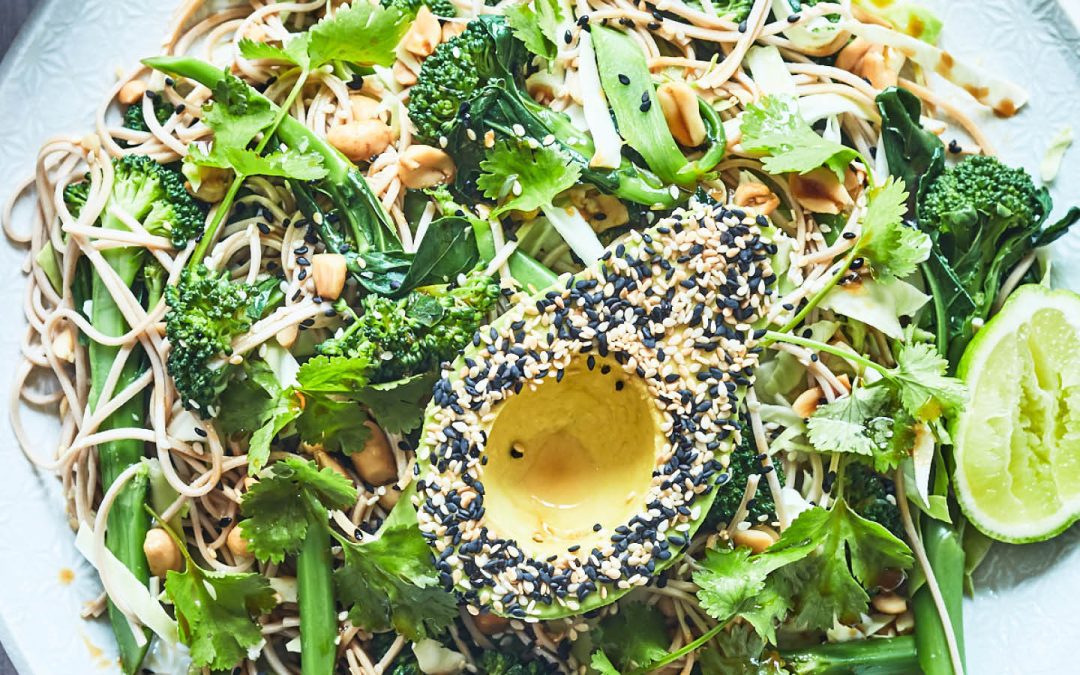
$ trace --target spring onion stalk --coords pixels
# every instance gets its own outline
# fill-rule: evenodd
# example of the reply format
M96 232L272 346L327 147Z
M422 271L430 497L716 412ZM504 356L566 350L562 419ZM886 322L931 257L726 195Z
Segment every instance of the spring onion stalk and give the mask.
M965 557L959 534L954 528L933 518L923 518L922 538L927 558L935 576L945 608L949 618L962 665L964 657L962 609ZM955 675L943 621L929 588L924 585L914 594L912 602L916 628L915 637L918 649L919 664L926 675Z
M874 638L831 644L817 645L799 650L780 652L787 669L796 675L848 675L852 673L863 675L904 675L918 671L915 640L909 635L887 638Z
M325 520L312 520L303 545L297 556L298 601L300 614L301 666L303 675L325 675L333 672L336 659L337 618L332 577L332 561L330 549L330 531ZM325 514L326 510L309 496L314 511Z
M149 581L149 567L142 548L149 526L149 518L143 509L149 484L144 474L130 480L119 493L108 514L106 537L106 547L144 584ZM98 444L99 463L103 490L107 490L124 470L140 461L144 453L144 444L142 440L126 439ZM109 337L118 337L127 332L129 328L112 294L98 274L93 272L91 283L91 323L98 330ZM137 640L126 617L109 601L109 618L117 638L123 671L130 674L137 672L148 648L148 640ZM91 381L88 404L91 410L96 408L115 360L121 351L121 347L91 342L88 349ZM126 286L132 287L143 264L142 249L118 248L104 251L102 255ZM144 397L140 395L128 400L100 423L99 432L122 428L140 428L144 425L145 409ZM125 361L113 391L120 392L141 375L144 367L138 348ZM106 212L103 216L102 227L109 227L110 216Z

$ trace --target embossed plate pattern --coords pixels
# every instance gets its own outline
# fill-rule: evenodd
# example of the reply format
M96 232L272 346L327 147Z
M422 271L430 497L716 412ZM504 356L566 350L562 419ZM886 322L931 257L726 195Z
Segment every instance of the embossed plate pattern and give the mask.
M11 50L0 71L0 193L5 197L32 168L39 144L55 134L80 135L91 128L94 111L118 68L129 68L139 57L154 54L174 2L123 2L116 0L52 0L41 7ZM119 672L111 663L115 653L107 624L79 620L81 605L101 592L92 571L75 550L54 477L35 472L19 453L7 423L0 423L0 637L23 675L44 675ZM1005 121L987 116L986 124L1002 156L1034 171L1050 138L1061 126L1080 123L1080 35L1055 0L942 0L936 3L946 22L944 41L949 49L1024 84L1032 93L1031 103L1018 118ZM1020 547L997 545L977 575L978 595L967 603L965 619L970 673L1078 673L1073 651L1080 634L1080 620L1075 609L1080 596L1080 528L1076 527L1050 543ZM23 251L0 243L0 388L11 382L22 335ZM1075 232L1054 246L1055 281L1080 290L1080 232ZM1080 201L1080 149L1071 150L1053 190L1059 203ZM56 424L46 416L31 416L26 420L42 454L50 452ZM66 585L60 581L65 570L74 570L74 581ZM1080 0L1062 0L1076 7Z

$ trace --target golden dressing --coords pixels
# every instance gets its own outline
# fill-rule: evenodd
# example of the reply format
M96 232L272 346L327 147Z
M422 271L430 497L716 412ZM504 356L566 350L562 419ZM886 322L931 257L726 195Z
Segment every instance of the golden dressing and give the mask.
M561 382L548 377L534 389L527 388L503 402L490 430L481 477L485 487L485 524L501 538L515 539L523 552L541 559L579 545L578 557L587 557L593 548L608 543L613 529L644 509L644 496L651 483L656 458L664 442L659 429L659 414L642 381L626 372L615 361L599 360L591 371L582 356L568 367Z

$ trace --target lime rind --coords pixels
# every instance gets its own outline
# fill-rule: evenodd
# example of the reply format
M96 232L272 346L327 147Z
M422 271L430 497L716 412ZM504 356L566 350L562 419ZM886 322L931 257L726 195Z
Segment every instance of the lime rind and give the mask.
M997 540L1012 543L1028 543L1052 538L1080 519L1080 295L1066 290L1052 290L1036 285L1021 287L969 345L957 369L970 390L969 404L950 426L956 463L954 485L961 510L980 531Z

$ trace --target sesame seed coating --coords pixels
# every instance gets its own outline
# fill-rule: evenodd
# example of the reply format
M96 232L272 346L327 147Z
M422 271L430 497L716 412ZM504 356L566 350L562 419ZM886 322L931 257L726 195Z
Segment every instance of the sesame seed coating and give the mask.
M417 500L419 528L432 547L443 585L458 591L467 603L525 621L586 611L648 582L675 559L698 525L724 473L732 439L738 433L737 410L742 391L751 384L757 359L755 323L767 313L775 279L760 218L730 208L694 203L660 222L651 232L633 232L605 253L597 265L574 276L567 275L545 292L517 305L492 327L479 330L465 356L446 369L435 387L417 458ZM658 411L664 442L659 444L651 481L634 516L610 532L598 524L592 528L603 539L589 550L576 544L557 555L537 560L485 523L484 459L489 430L501 402L550 378L558 381L571 363L579 360L591 370L604 358L603 373L617 390L630 378L641 382Z

